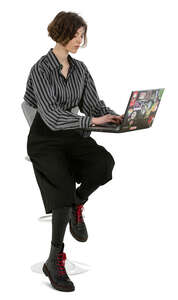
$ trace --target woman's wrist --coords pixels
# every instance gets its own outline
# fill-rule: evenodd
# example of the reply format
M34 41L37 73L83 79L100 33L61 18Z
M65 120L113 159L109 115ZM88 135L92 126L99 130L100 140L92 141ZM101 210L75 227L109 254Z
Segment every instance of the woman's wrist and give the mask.
M95 122L95 118L92 118L91 120L91 124L90 122L91 126L95 126L96 125Z

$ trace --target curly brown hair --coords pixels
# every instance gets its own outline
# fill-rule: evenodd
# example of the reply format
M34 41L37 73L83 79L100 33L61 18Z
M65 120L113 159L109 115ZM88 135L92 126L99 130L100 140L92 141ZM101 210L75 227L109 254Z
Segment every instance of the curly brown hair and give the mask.
M64 46L73 38L77 31L80 27L84 27L84 44L80 47L86 47L87 43L87 35L86 37L87 29L87 25L83 18L78 14L73 12L66 12L62 11L57 14L53 20L48 26L47 28L48 32L48 36L50 36L55 42L59 42L60 43Z

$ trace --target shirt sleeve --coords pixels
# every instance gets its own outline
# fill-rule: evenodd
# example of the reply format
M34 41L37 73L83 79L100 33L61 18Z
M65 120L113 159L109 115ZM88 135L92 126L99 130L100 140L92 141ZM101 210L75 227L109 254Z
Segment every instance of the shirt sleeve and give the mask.
M27 80L25 93L23 98L28 104L29 105L36 109L37 109L37 105L35 96L34 95L32 83L31 77L30 75L31 75L30 73L28 77Z
M31 78L33 87L33 91L36 99L39 113L42 118L46 124L50 129L55 131L58 130L64 130L82 128L86 128L90 127L91 117L89 116L80 116L77 114L70 112L61 109L52 91L47 75L40 65L36 64L31 68Z
M106 105L104 101L99 99L99 98L94 81L88 69L84 63L82 62L84 66L86 71L85 78L84 90L83 91L82 98L79 105L80 111L89 115L93 117L98 117L108 114L120 116L120 115L116 113L116 112Z

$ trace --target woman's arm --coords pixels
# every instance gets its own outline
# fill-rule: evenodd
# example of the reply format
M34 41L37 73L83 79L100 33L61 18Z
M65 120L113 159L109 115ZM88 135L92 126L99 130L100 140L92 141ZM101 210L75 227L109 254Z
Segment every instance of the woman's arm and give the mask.
M63 130L79 128L85 128L90 126L91 121L92 117L88 116L80 116L74 113L62 110L58 105L55 97L52 93L51 87L49 83L48 79L44 71L40 65L37 63L31 68L31 76L34 94L37 101L38 111L44 121L47 125L49 127L53 130L58 130L63 129Z
M84 63L82 62L83 65L85 69L85 81L84 88L81 100L79 104L79 107L81 112L94 117L99 117L104 115L109 114L120 116L119 114L118 114L113 110L109 107L107 107L104 101L99 99L99 98L94 81L88 69Z

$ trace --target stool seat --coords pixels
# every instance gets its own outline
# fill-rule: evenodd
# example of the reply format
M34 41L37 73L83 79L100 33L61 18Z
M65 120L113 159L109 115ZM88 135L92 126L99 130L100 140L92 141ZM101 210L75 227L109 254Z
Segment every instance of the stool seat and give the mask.
M31 160L29 156L27 155L25 158L26 160L31 162Z

